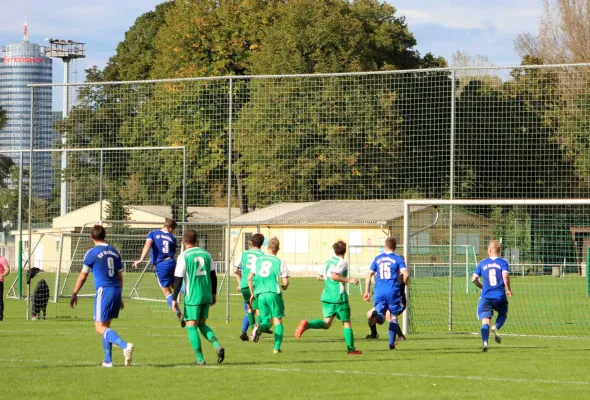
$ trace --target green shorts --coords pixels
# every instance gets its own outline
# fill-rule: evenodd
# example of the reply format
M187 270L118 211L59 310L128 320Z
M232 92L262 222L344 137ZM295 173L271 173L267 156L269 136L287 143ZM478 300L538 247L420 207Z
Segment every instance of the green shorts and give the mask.
M323 318L328 318L334 316L338 319L342 321L350 321L350 317L351 311L350 307L348 303L332 303L322 302Z
M284 302L281 296L275 293L262 293L258 295L258 303L260 312L260 316L263 322L268 322L272 320L272 318L284 318Z
M192 305L186 305L185 303L184 310L184 321L197 321L201 319L207 319L210 306L210 304Z
M245 304L250 302L251 294L251 293L248 287L246 288L241 288L241 292L243 296ZM258 310L259 308L258 301L256 296L252 302L251 306L253 310Z

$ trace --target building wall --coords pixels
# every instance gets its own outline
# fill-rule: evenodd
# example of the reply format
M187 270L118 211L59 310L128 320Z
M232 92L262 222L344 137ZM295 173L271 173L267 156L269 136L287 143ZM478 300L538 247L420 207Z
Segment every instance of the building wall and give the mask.
M28 150L30 145L31 90L27 85L33 83L52 83L52 59L46 56L44 47L28 42L22 42L2 47L3 54L0 60L0 104L7 113L8 121L7 125L0 133L0 150ZM40 88L35 90L34 134L33 139L35 148L51 148L53 143L52 118L52 93L51 88ZM36 196L46 199L50 197L52 185L51 153L36 153L34 157L34 180L33 190ZM23 156L25 168L29 166L29 154ZM20 155L16 153L11 153L11 157L18 163Z

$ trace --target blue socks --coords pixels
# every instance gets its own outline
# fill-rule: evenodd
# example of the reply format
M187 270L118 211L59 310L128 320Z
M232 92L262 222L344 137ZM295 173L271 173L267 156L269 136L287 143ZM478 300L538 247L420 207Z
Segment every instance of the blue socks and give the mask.
M389 324L389 344L390 346L394 346L397 332L398 328L398 325L397 320L391 320Z
M166 296L166 300L170 308L172 309L172 304L173 296L174 295L170 294ZM180 310L179 310L176 313L178 317L180 314Z
M481 328L481 333L483 342L488 342L490 330L490 326L486 324L483 324Z
M496 320L495 325L498 330L504 325L507 319L507 314L502 314L504 315L498 315L497 319Z
M246 333L248 329L249 325L249 319L247 314L246 314L243 319L242 328L242 333Z
M104 331L103 338L107 341L114 344L123 349L127 348L127 343L113 330L109 328Z
M385 319L383 315L379 313L377 315L377 322L379 325L383 324Z
M112 343L107 340L103 334L102 342L105 355L104 362L107 363L112 363Z

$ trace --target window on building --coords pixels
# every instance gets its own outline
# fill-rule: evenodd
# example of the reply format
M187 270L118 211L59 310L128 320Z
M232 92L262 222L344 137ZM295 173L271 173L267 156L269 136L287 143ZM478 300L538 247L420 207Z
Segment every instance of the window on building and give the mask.
M430 238L430 231L424 231L410 238L410 245L409 254L429 254Z
M254 233L244 233L243 238L243 249L244 251L249 249L248 243L251 238L252 238L253 234Z
M300 230L285 230L283 234L283 239L282 246L283 253L288 254L308 254L308 231L303 229Z
M456 241L455 246L468 246L472 247L476 255L480 254L479 253L480 241L480 237L479 233L458 232L456 236ZM466 247L456 247L456 255L465 255ZM472 250L468 248L468 252Z

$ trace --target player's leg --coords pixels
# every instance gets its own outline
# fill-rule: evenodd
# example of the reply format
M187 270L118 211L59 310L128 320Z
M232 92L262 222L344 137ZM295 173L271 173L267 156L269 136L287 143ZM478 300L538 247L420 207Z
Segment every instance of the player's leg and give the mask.
M0 280L0 321L3 321L4 313L4 292L4 282L1 282Z
M268 303L270 307L271 315L275 327L274 336L274 346L273 350L275 354L281 352L281 346L283 339L283 330L282 319L284 316L284 302L281 296L273 293L268 295Z
M366 336L366 339L378 339L379 336L377 332L376 323L377 317L377 313L374 307L367 312L367 322L370 329L370 333Z
M306 320L302 320L297 327L295 333L295 338L299 339L306 330L313 329L328 329L330 328L336 313L336 308L335 304L331 303L322 302L323 319Z
M225 350L220 344L212 329L205 323L208 317L208 313L210 305L207 304L205 305L198 306L199 312L198 329L203 336L212 344L216 352L217 356L217 363L223 363L225 356Z
M480 298L477 311L478 315L478 319L480 319L482 324L481 326L482 346L482 351L487 353L488 347L488 343L490 328L491 319L493 314L492 306L489 300L484 298Z
M491 328L495 338L496 343L500 344L502 341L499 331L505 323L507 319L508 307L508 301L505 299L499 299L494 302L494 308L498 313L495 324Z
M119 312L121 305L121 292L120 288L101 288L97 289L97 294L94 301L95 308L94 313L95 331L103 337L103 348L105 352L105 362L112 356L112 344L114 344L122 349L125 359L125 367L131 364L134 347L133 343L128 343L120 337L116 331L110 328L112 318L118 318ZM110 362L112 363L112 357Z
M354 343L354 335L351 322L351 311L350 307L348 303L341 303L336 305L336 312L334 316L343 322L343 334L344 338L347 348L347 354L352 355L358 355L362 354L362 351L356 349Z
M255 298L251 305L250 303L251 295L249 288L242 288L241 291L246 307L247 316L248 320L249 326L251 329L254 327L255 321L255 316L254 312L253 305L257 306L257 299Z
M184 316L186 323L186 327L189 341L193 350L197 360L196 363L198 365L205 365L206 363L202 351L201 342L197 326L197 316L196 306L185 306L184 311Z
M245 314L243 320L241 332L240 336L239 336L242 341L248 341L249 339L247 333L247 331L250 325L250 320L249 316L253 315L252 314L248 312L248 304L244 302L244 306Z
M258 342L261 335L263 331L268 331L272 324L272 317L271 308L269 302L269 295L272 295L272 293L263 293L258 295L256 299L256 309L259 313L259 315L256 319L256 322L253 329L250 337L253 342Z
M281 352L281 346L283 339L283 331L284 333L282 322L282 318L274 318L273 321L275 329L274 334L274 348L273 353L277 354Z
M172 289L174 282L174 275L175 263L171 262L164 262L156 267L156 274L158 283L165 298L170 308L172 308ZM185 327L185 322L179 309L177 309L176 314L179 321L181 325L181 327Z

